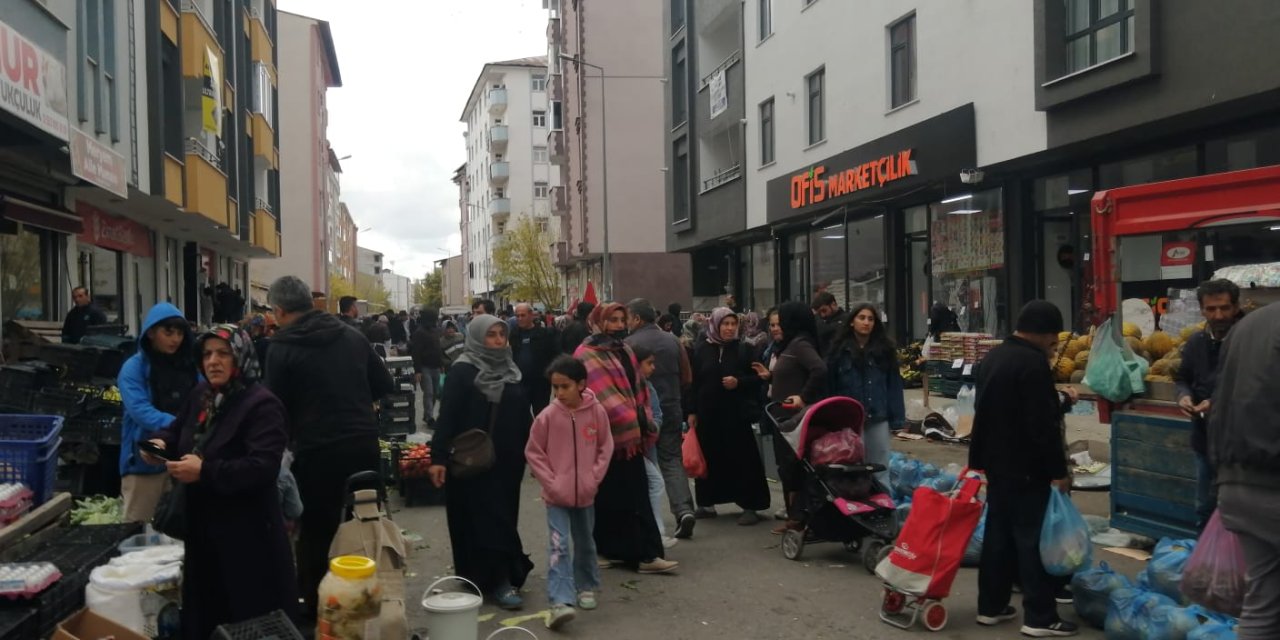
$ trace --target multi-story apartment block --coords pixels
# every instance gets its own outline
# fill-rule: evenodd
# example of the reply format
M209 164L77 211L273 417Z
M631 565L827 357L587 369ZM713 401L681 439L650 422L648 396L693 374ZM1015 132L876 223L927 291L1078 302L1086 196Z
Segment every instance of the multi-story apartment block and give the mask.
M279 21L281 60L280 109L291 116L280 123L281 190L284 208L281 220L290 231L288 243L281 247L277 259L257 261L253 264L253 279L262 284L284 275L301 277L316 291L328 292L333 236L337 232L340 213L340 159L330 146L327 138L328 110L326 97L328 89L342 86L342 79L329 22L281 11Z
M383 270L383 254L374 250L357 246L357 272L374 276L380 276Z
M455 285L460 297L466 297L470 295L471 279L470 257L473 251L469 243L471 223L471 218L469 214L470 190L468 165L464 163L455 170L451 181L458 186L459 227L461 243L459 259L462 271Z
M466 125L465 138L467 153L465 185L467 200L463 204L463 251L467 259L468 293L475 296L496 297L501 283L495 281L492 253L515 216L531 216L549 230L550 204L549 191L560 183L551 170L545 132L559 125L558 114L549 111L546 93L546 57L533 57L486 64L479 75L462 112L461 121Z
M339 213L336 226L331 232L331 249L329 261L330 273L353 285L355 281L358 230L346 202L339 202Z

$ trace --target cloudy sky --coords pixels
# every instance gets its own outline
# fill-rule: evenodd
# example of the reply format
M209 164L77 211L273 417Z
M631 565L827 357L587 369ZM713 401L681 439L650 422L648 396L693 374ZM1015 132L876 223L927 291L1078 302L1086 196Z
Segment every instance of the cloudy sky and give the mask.
M457 187L451 181L454 170L466 160L459 117L483 63L545 54L547 14L538 0L278 0L278 9L330 21L344 86L329 90L329 138L338 156L352 155L343 162L342 195L359 227L359 245L385 253L385 265L404 275L421 278L435 260L458 253L460 245Z

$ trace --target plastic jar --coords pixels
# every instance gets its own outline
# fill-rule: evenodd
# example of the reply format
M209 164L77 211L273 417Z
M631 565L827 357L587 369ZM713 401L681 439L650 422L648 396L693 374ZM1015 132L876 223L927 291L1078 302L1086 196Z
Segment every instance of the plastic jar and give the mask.
M318 593L317 632L317 640L379 640L381 601L381 591L376 574L376 563L371 559L361 556L339 556L331 560L329 571L320 584Z

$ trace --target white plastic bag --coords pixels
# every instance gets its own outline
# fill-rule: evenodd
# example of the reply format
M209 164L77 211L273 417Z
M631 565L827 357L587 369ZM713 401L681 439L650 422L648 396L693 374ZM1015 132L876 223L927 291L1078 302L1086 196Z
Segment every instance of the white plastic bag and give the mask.
M85 592L86 606L94 612L134 631L152 637L158 633L157 620L162 610L176 601L182 570L181 563L156 564L140 563L103 565L93 570Z

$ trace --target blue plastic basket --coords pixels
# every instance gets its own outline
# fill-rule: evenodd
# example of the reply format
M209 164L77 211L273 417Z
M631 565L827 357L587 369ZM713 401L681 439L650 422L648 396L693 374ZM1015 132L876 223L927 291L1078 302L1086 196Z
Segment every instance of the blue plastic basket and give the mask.
M22 482L34 492L34 505L44 504L52 495L56 480L57 454L63 422L62 416L20 415L0 415L0 482Z

